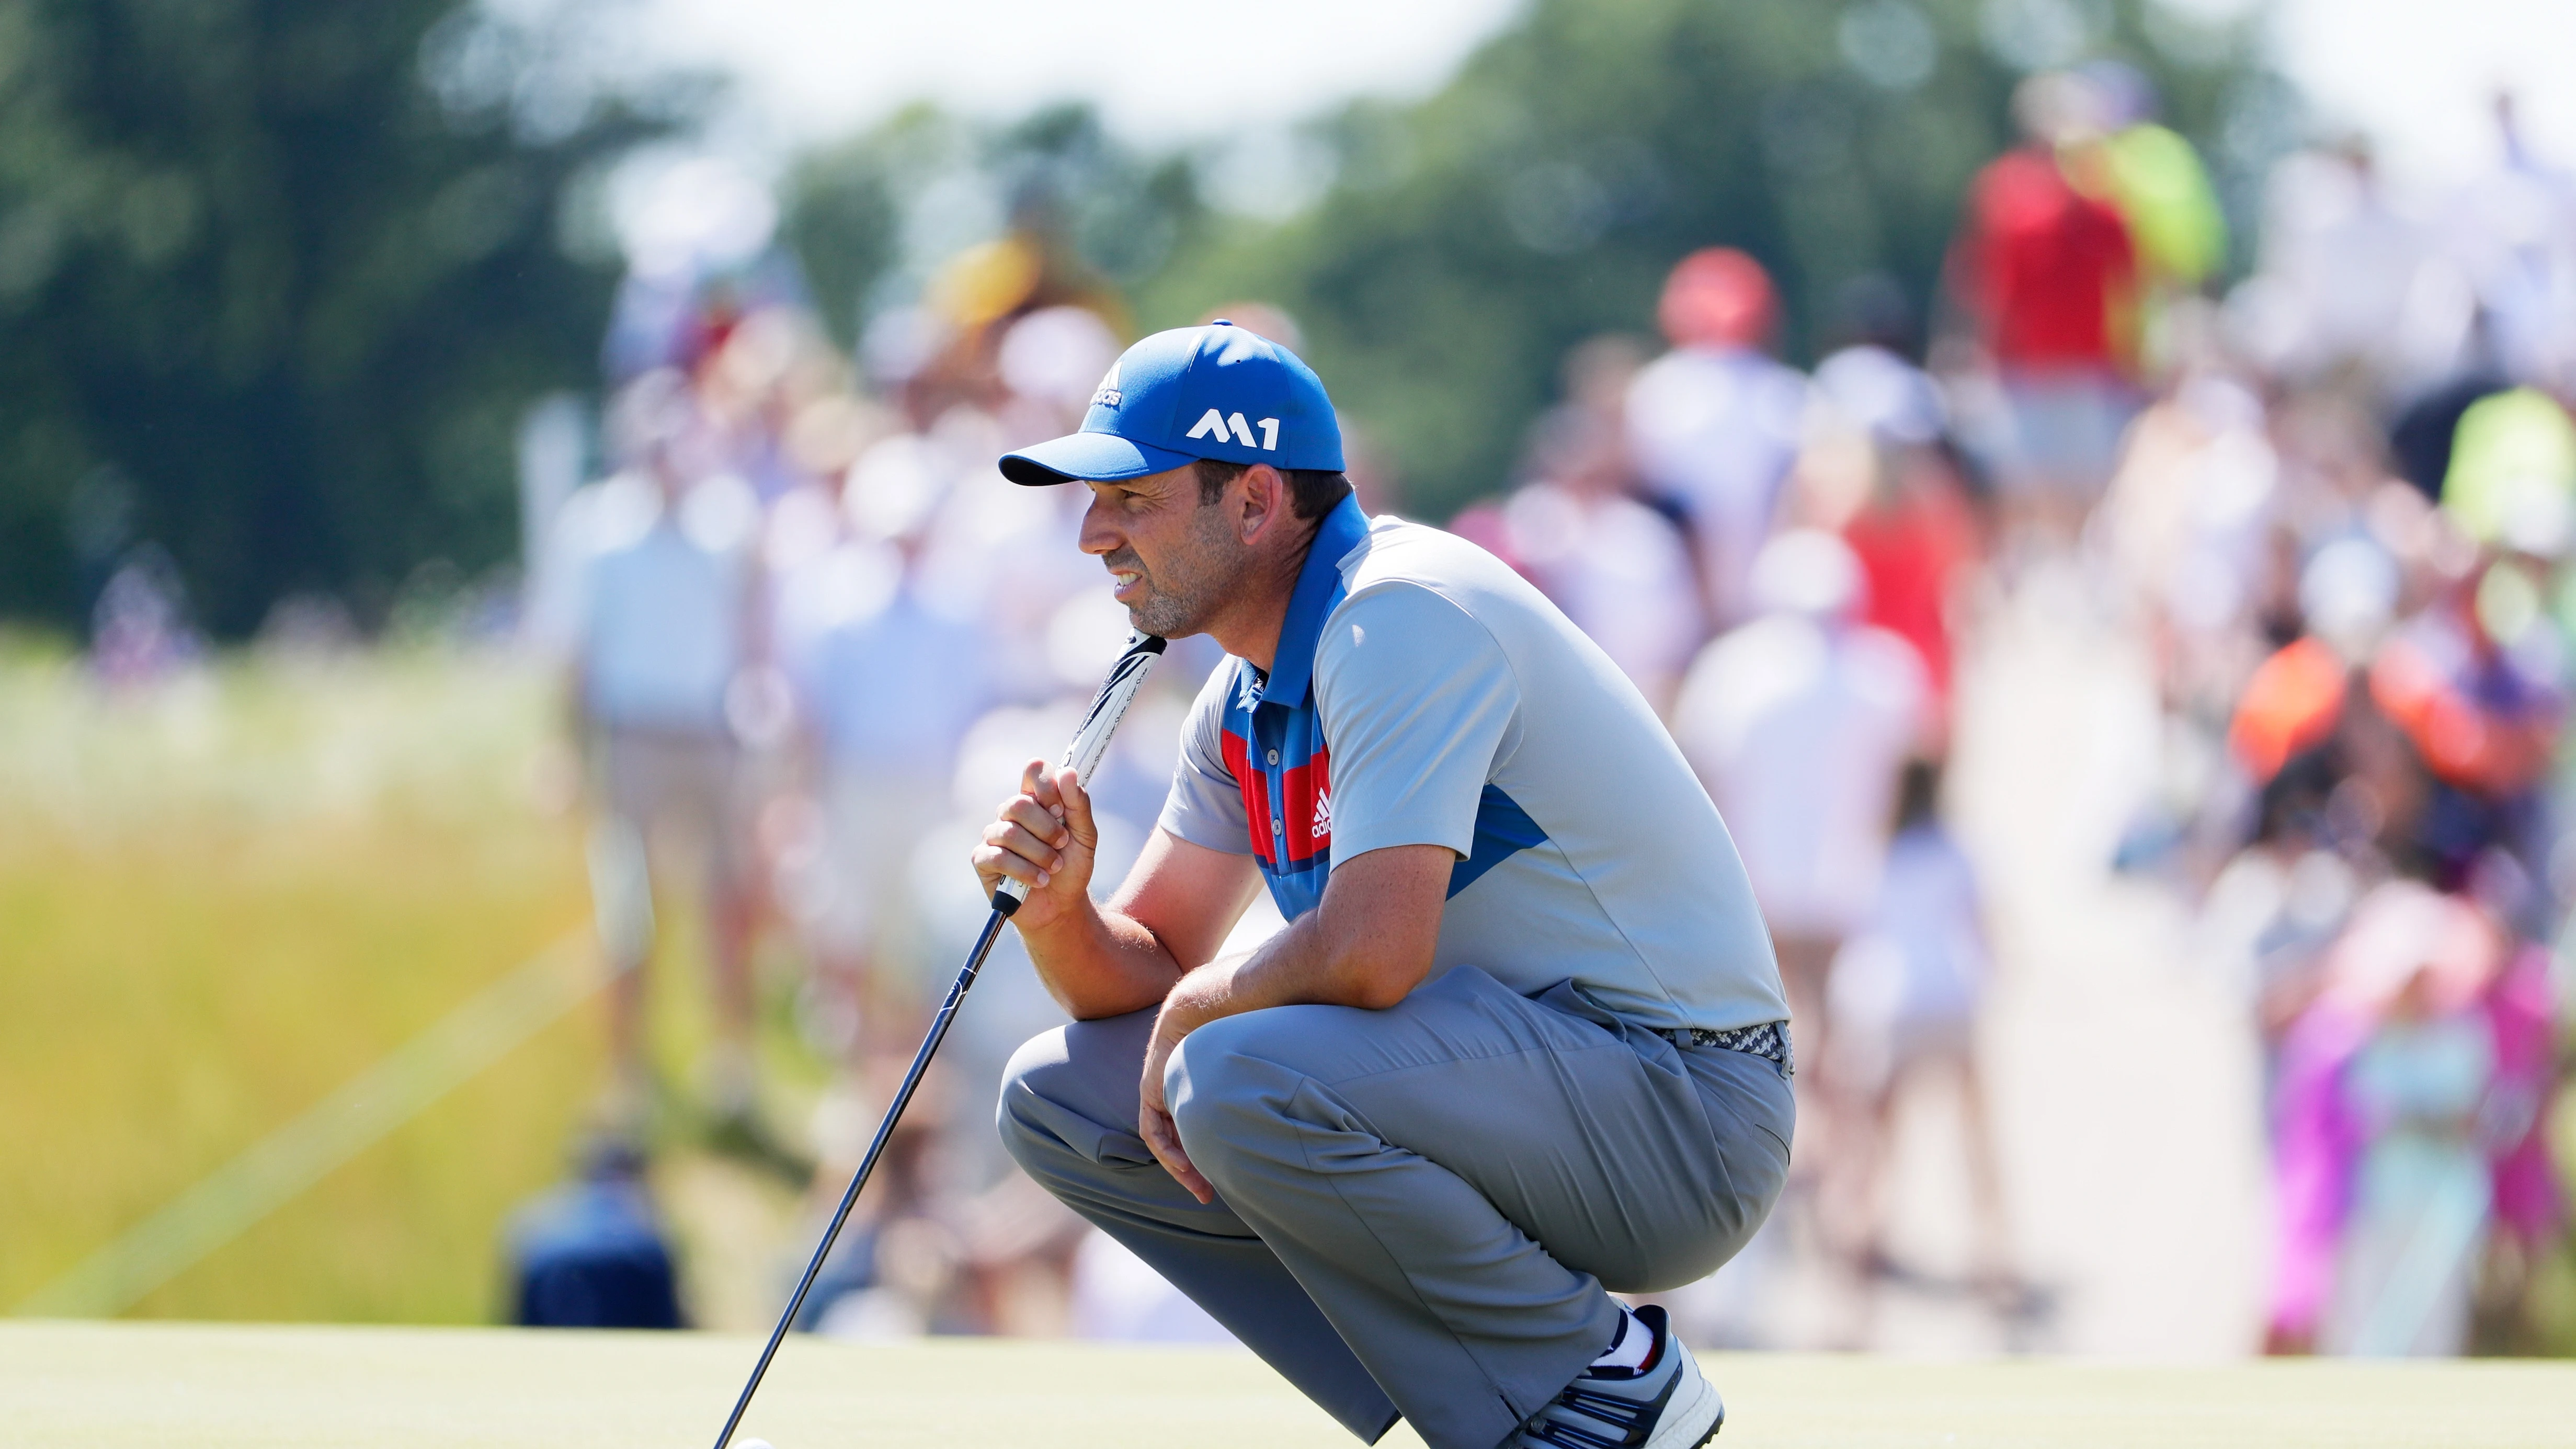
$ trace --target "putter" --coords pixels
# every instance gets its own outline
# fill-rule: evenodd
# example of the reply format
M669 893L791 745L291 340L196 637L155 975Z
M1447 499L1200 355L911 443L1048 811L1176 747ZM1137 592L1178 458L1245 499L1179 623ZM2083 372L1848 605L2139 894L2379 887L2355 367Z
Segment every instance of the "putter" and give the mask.
M790 1330L827 1257L966 995L975 981L1005 922L1026 898L1028 886L1007 878L993 896L990 914L965 963L952 984L804 1273L777 1323L715 1443L715 1449L727 1449L786 1333ZM1062 760L1087 785L1117 726L1166 644L1165 639L1140 633L1132 636L1078 729Z

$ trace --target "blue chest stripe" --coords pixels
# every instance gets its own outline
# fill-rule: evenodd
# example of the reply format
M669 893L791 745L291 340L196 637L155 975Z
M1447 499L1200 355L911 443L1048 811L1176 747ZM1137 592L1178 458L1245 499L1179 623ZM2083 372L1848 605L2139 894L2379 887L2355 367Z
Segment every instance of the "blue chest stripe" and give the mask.
M1484 786L1479 802L1470 856L1454 865L1446 896L1453 898L1514 853L1546 841L1546 834L1517 802L1490 782Z

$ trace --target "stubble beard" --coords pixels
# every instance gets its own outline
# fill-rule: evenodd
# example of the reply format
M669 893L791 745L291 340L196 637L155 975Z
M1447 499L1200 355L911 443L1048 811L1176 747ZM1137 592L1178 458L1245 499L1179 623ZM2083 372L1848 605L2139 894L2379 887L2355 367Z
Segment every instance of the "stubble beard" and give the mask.
M1203 631L1206 618L1213 611L1203 590L1191 588L1188 582L1145 570L1141 562L1132 559L1116 561L1120 566L1139 569L1145 588L1144 597L1129 606L1132 627L1143 633L1167 639L1187 637Z
M1235 589L1245 564L1227 536L1219 510L1202 506L1194 520L1189 549L1164 560L1161 568L1149 569L1132 548L1118 550L1103 561L1111 568L1137 570L1145 587L1145 597L1129 606L1132 627L1144 633L1167 639L1202 634Z
M1167 639L1188 637L1202 631L1197 627L1199 612L1187 602L1156 593L1130 609L1131 626L1141 633Z

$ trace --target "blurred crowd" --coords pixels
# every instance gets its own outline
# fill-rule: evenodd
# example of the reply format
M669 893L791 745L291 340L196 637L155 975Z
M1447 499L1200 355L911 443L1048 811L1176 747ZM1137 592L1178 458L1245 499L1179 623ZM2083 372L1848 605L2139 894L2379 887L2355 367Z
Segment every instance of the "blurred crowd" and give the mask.
M2561 1055L2555 942L2576 892L2576 777L2562 739L2576 589L2576 177L2527 152L2502 101L2494 168L2425 198L2384 186L2362 141L2299 152L2272 175L2250 277L2222 288L2231 240L2205 168L2134 71L2107 64L2025 81L2014 107L2025 140L1977 176L1933 307L1872 276L1841 289L1811 370L1780 357L1782 301L1759 261L1719 246L1679 259L1650 319L1575 347L1508 488L1448 523L1527 574L1609 653L1659 710L1728 822L1766 913L1797 1020L1800 1178L1734 1284L1688 1300L1711 1338L1764 1341L1728 1298L1758 1293L1765 1258L1802 1253L1861 1285L1914 1273L1889 1247L1889 1168L1910 1094L1950 1096L1980 1236L1960 1291L2016 1322L2045 1299L2016 1253L1978 1047L1997 957L1981 881L1944 790L1963 680L2005 610L2043 608L2144 643L2163 720L2156 777L2104 868L2172 892L2243 975L2249 1028L2260 1033L2273 1195L2271 1349L2414 1355L2513 1345L2525 1286L2565 1226L2547 1129ZM965 850L1026 759L1056 754L1127 626L1075 539L1083 491L1008 487L992 468L1003 451L1069 430L1132 329L1117 299L1029 225L951 260L916 305L877 317L852 355L830 345L780 252L724 266L637 263L611 329L600 479L543 499L530 625L565 660L591 799L599 936L619 969L605 1129L648 1141L684 1122L711 1144L810 1187L818 1227L983 912ZM1000 1062L1057 1009L1005 945L806 1315L822 1331L1213 1336L1213 1327L1008 1168L989 1125ZM1157 676L1100 777L1104 878L1116 879L1160 810L1180 710L1215 656L1189 640ZM645 963L678 922L703 933L717 1030L692 1083L654 1076ZM810 1125L784 1124L762 1059L763 1001L780 992L831 1080ZM1250 302L1213 311L1298 348L1293 319ZM1395 485L1360 468L1364 504L1401 511ZM597 1151L602 1181L634 1179L634 1154Z
M1085 493L1005 486L992 466L1003 451L1072 430L1124 341L1125 316L1033 224L951 260L919 306L878 320L854 359L829 343L784 255L774 250L714 268L681 254L627 278L605 352L611 399L599 428L604 477L565 489L562 461L582 446L530 439L542 529L529 584L529 630L562 660L592 817L589 852L599 937L610 960L612 1063L584 1184L534 1210L517 1236L522 1280L560 1274L585 1252L572 1203L589 1202L615 1244L650 1217L637 1146L690 1139L810 1190L818 1231L986 911L964 855L1029 758L1056 756L1128 634L1126 618L1075 541ZM865 1335L952 1331L1067 1333L1081 1322L1152 1323L1166 1295L1100 1248L1078 1221L1008 1166L990 1125L1001 1065L1024 1038L1063 1019L1007 933L806 1311L803 1327ZM1217 655L1198 640L1173 649L1094 782L1107 878L1122 874L1160 810L1184 708ZM690 1081L658 1075L648 965L672 929L689 929L708 968L713 1030ZM780 996L802 1055L830 1073L809 1120L791 1120L763 1042ZM613 1279L634 1261L610 1252L600 1270ZM1283 325L1271 312L1245 307L1246 324Z

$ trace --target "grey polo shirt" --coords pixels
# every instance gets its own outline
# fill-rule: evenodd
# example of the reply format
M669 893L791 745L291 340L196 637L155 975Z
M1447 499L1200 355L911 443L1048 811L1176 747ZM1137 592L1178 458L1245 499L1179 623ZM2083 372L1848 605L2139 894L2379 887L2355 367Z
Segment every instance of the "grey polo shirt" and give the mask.
M1607 1010L1650 1027L1733 1028L1788 1017L1772 950L1742 865L1715 808L1651 708L1612 661L1531 584L1484 550L1442 530L1364 514L1348 499L1323 521L1296 589L1271 673L1234 658L1214 672L1194 705L1161 827L1197 845L1255 857L1282 912L1292 920L1320 901L1333 863L1393 845L1436 844L1456 855L1432 975L1469 963L1528 995L1570 978Z

